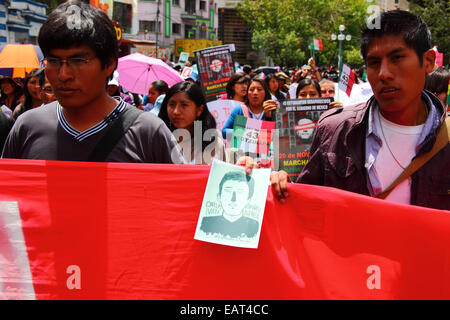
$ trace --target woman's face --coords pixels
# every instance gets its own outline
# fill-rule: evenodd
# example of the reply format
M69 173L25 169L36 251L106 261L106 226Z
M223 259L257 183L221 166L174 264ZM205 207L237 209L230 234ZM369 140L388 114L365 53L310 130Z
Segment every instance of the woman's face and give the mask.
M313 84L312 84L302 88L299 93L297 98L299 99L306 98L317 98L319 97L319 93L316 88Z
M154 105L156 101L156 100L160 94L154 87L155 86L151 85L150 86L148 94L148 99L150 103Z
M234 93L234 97L241 97L243 98L247 94L248 82L245 77L242 77L234 84L233 89Z
M178 92L171 97L168 102L167 107L167 111L169 119L174 126L178 129L186 129L190 131L193 130L194 122L201 114L203 110L203 106L197 107L194 101L191 100L185 92Z
M38 77L31 77L28 82L27 85L27 89L33 99L38 100L40 100L39 91L39 81Z
M265 92L263 87L259 82L255 81L252 81L250 85L248 91L248 98L250 105L258 106L262 106L263 103L265 98Z
M3 94L8 95L12 94L14 92L14 88L12 84L7 80L3 80L1 83L1 90Z
M278 82L275 78L271 78L269 81L269 90L273 93L275 93L277 91L279 87L279 83Z

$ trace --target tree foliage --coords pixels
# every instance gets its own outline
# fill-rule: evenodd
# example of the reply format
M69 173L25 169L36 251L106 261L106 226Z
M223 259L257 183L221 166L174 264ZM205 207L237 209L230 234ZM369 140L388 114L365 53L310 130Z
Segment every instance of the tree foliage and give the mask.
M263 0L244 0L237 7L239 14L252 26L254 48L263 49L266 54L271 57L276 65L292 67L304 64L311 55L309 45L311 39L318 39L323 41L323 52L316 52L316 60L322 65L328 63L337 65L338 55L338 41L331 41L331 33L338 33L338 26L343 23L346 27L344 33L353 35L351 41L342 41L343 57L351 57L352 62L344 60L345 63L362 64L362 60L354 54L359 48L359 42L361 31L365 25L366 18L371 15L367 12L368 3L364 0Z
M450 38L448 34L450 27L450 2L447 0L414 0L410 2L410 11L422 17L427 24L432 34L433 44L437 45L439 52L444 52L444 65L448 65L450 60Z

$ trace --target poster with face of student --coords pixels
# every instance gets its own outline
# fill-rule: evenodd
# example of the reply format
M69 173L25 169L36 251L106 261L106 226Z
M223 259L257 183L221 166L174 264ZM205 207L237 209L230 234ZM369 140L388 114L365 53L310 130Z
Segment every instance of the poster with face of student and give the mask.
M246 174L244 167L238 166L215 160L212 165L195 233L194 239L219 244L247 248L257 248L259 241L271 170L269 169L253 169L251 176Z
M194 52L196 56L199 76L199 80L204 91L207 101L214 101L226 93L226 86L230 78L235 72L235 68L233 58L228 45L226 46L220 46L203 49Z
M309 160L309 152L316 129L317 123L320 117L329 107L330 102L332 102L332 98L313 98L311 99L297 99L282 101L280 107L275 116L276 122L276 138L274 138L274 164L275 170L283 170L287 172L292 182L295 181Z

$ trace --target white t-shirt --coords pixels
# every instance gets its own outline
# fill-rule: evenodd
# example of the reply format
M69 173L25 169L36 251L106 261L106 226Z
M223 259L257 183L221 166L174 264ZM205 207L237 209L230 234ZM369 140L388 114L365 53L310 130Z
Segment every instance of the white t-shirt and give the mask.
M391 153L392 152L400 164L405 168L409 165L416 153L416 149L424 124L416 126L403 126L389 121L382 117L379 112L374 112L374 122L380 135L382 142L382 146L379 151L374 164L375 171L380 182L383 191L405 170L399 166ZM410 204L411 188L411 179L410 177L395 187L386 199L387 200L400 203ZM380 127L380 121L383 128Z

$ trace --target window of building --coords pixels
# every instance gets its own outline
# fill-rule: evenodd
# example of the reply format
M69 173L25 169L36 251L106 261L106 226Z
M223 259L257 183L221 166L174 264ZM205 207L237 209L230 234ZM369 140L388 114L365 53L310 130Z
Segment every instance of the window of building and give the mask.
M172 0L172 5L174 6L178 6L179 8L180 4L180 0Z
M114 3L113 10L113 16L112 20L115 21L119 22L123 29L125 33L130 33L131 31L132 19L132 6L131 4L127 4L115 1Z
M200 10L202 11L206 11L206 1L200 1Z
M185 0L185 11L190 14L191 14L195 13L196 7L195 8L196 2L195 0Z
M172 30L173 34L181 34L181 24L177 23L172 23Z
M194 26L190 25L185 25L185 38L188 39L195 39L196 35L195 31Z
M156 31L155 29L156 25L156 21L148 21L143 20L139 21L139 32L148 33L155 33ZM158 31L160 34L161 30L161 23L159 20L158 25Z

